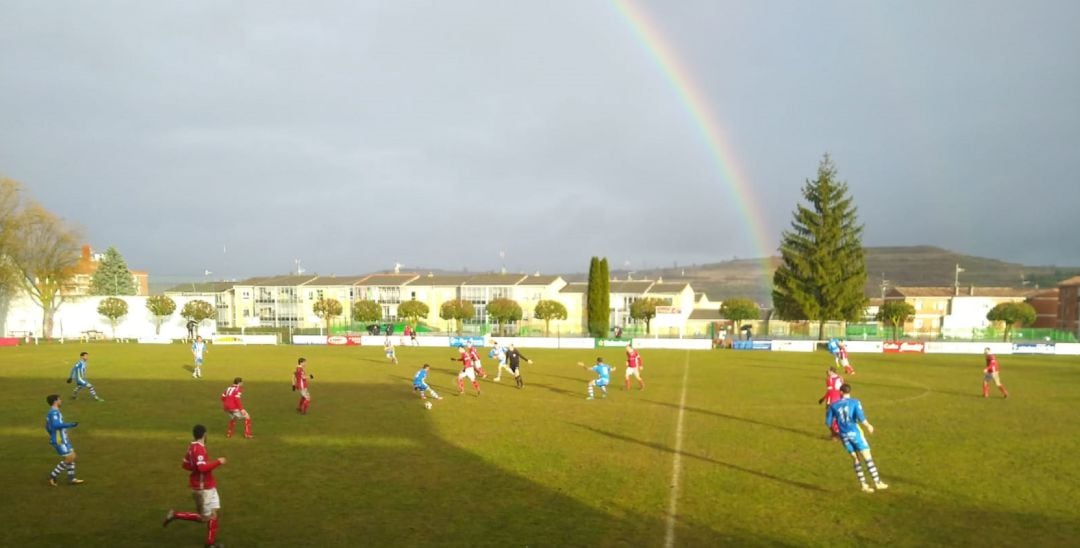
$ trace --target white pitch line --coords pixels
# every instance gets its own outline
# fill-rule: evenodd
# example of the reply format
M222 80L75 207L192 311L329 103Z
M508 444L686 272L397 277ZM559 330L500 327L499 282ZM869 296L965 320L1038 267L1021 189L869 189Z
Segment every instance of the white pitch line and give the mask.
M680 479L682 468L682 453L683 429L689 367L689 351L687 351L684 363L684 371L681 394L676 426L676 436L674 450L670 497L668 507L668 513L666 523L666 530L664 546L668 548L675 546L675 529L677 514L677 507L680 488Z

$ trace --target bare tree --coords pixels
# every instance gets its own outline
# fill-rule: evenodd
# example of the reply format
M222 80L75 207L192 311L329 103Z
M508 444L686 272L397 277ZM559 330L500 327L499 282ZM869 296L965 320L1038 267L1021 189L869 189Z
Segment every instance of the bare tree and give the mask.
M20 244L12 256L12 261L21 285L43 312L42 335L46 338L52 338L54 315L64 301L63 290L70 286L79 257L80 234L77 229L36 203L29 203L19 217L17 234Z
M23 202L21 195L22 189L20 184L11 179L0 177L0 301L4 300L11 295L19 285L13 260L19 246L19 232L18 228L21 221Z

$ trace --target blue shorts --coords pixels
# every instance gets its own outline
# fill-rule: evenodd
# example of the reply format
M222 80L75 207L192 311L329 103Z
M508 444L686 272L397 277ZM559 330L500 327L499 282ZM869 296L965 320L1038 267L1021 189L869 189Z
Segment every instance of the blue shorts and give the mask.
M610 380L606 379L597 379L594 384L598 387L604 387L608 385Z
M414 384L414 391L418 391L422 392L429 389L429 386L425 384Z
M92 384L88 382L84 379L76 379L76 385L80 387L84 387L88 388L93 386Z
M871 449L860 431L855 431L853 432L841 432L841 440L848 453L854 453L858 451L863 451Z
M195 360L195 364L198 365L202 365L203 363L203 358L196 358Z
M63 457L69 455L74 451L70 444L66 443L62 444L58 444L52 443L52 446L59 456Z

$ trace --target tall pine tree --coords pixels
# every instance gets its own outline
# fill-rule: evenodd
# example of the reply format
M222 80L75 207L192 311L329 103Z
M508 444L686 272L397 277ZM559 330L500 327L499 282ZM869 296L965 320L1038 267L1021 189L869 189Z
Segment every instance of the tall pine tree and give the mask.
M856 209L846 183L837 180L837 171L827 153L820 163L816 180L807 180L802 192L807 204L797 204L790 230L784 231L780 248L782 263L774 274L773 303L777 314L781 319L819 321L819 335L825 321L842 320L853 321L862 317L867 301L864 292L867 274L861 238L863 227L858 222Z
M92 295L133 295L137 293L133 277L119 251L110 246L105 253L92 277L90 291Z

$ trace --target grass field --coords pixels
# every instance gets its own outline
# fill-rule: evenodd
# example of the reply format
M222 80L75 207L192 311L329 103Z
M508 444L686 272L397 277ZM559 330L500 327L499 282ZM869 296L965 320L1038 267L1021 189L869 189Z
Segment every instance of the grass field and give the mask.
M1077 358L1002 356L1002 377L1012 397L981 399L981 356L853 355L858 374L849 379L877 431L869 440L888 491L862 494L841 445L828 439L820 405L828 354L644 351L646 391L622 391L622 351L524 351L536 364L523 366L526 388L483 380L481 397L456 395L451 349L399 348L400 366L386 363L379 348L297 347L216 347L209 352L202 381L191 379L187 347L97 343L0 348L0 380L6 391L0 423L0 457L6 465L0 511L6 520L3 546L199 546L204 538L204 526L178 521L164 530L159 523L168 507L191 510L186 474L179 466L196 422L210 427L209 453L230 459L216 473L222 498L220 541L229 546L659 546L892 544L897 545L1076 545L1080 530L1080 362ZM49 392L64 395L64 419L81 423L70 432L85 485L49 487L44 479L58 460L42 428ZM238 375L245 378L245 405L254 417L255 439L225 439L219 393ZM617 365L615 388L606 400L585 401L587 373L573 364L599 355ZM107 402L71 401L65 378L80 349L92 353L88 375ZM311 415L298 416L289 382L298 356L304 355L313 374ZM423 361L433 364L432 384L445 398L426 411L411 390L411 376Z

